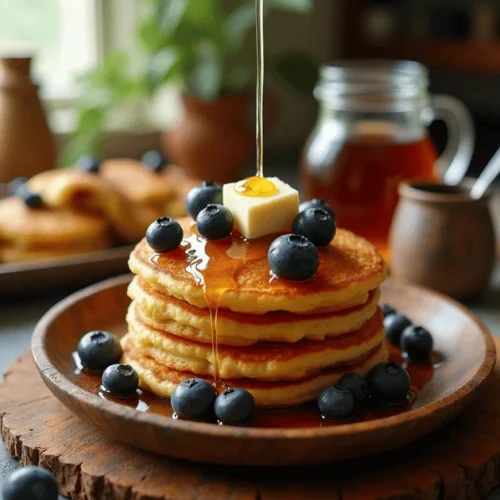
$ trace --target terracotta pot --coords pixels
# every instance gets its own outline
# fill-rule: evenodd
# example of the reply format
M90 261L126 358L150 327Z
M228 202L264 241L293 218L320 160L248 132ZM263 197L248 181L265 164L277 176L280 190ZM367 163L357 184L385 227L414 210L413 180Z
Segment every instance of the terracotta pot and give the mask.
M468 189L464 186L451 186L434 183L402 183L399 188L400 200L393 222L390 236L391 254L390 272L397 278L429 287L456 298L462 299L474 296L486 287L489 281L495 260L495 238L493 222L489 208L489 193L479 200L472 199L468 194Z
M248 160L254 148L254 133L250 118L251 106L253 102L249 95L229 95L212 102L204 101L192 96L183 96L184 114L180 122L172 129L165 133L163 138L164 148L168 158L182 167L189 175L202 179L209 179L222 183L234 179Z
M5 57L0 59L0 182L6 182L15 177L22 176L29 177L42 171L54 168L56 163L56 152L54 142L42 106L38 97L38 87L30 80L30 73L31 57Z

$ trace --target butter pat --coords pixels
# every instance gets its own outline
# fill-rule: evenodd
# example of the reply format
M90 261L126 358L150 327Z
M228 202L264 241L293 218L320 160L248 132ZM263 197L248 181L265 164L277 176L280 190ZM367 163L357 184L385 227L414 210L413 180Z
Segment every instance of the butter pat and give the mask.
M247 239L254 239L269 234L290 230L294 217L298 214L299 198L298 191L294 189L276 177L268 178L276 187L278 192L270 196L260 197L242 195L234 190L236 183L224 184L223 189L223 204L232 212L236 230Z

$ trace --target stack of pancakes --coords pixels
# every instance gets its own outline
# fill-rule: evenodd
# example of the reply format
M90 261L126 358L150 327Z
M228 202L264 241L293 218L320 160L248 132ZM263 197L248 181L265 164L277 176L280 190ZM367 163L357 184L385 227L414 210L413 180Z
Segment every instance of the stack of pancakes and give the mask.
M377 363L387 360L381 311L378 306L380 295L379 286L386 276L386 265L371 244L349 232L340 229L330 247L320 250L320 265L315 277L305 282L290 282L271 276L266 254L272 239L244 242L237 234L222 242L207 242L198 235L192 220L181 220L185 238L179 249L157 256L144 239L132 252L129 264L135 276L128 290L132 301L127 315L128 333L123 339L124 361L133 366L139 375L143 387L162 397L169 397L179 381L195 376L212 380L218 376L226 386L245 388L252 393L259 407L282 407L296 405L316 398L324 387L334 384L343 373L354 371L364 374Z
M0 200L0 262L11 262L55 258L107 248L115 244L138 242L152 221L163 216L179 217L185 214L184 200L187 193L198 183L187 177L178 167L169 166L159 173L152 172L138 161L126 159L115 159L102 162L99 174L85 172L76 168L46 171L33 177L27 184L30 191L41 195L44 205L38 209L30 209L17 196Z

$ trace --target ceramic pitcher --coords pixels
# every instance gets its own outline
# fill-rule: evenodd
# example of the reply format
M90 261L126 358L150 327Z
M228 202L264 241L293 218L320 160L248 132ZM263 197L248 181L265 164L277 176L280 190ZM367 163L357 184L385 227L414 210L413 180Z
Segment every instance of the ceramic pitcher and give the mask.
M0 61L0 182L7 182L13 178L19 176L28 177L45 170L54 168L56 163L56 153L54 143L43 108L38 97L38 86L32 82L30 75L31 57L2 57Z
M423 285L459 299L469 298L477 294L487 286L495 261L495 238L493 222L489 207L490 193L479 199L474 199L468 195L468 186L452 186L435 183L402 183L399 188L400 200L393 223L390 235L391 261L390 266L392 275L403 280Z

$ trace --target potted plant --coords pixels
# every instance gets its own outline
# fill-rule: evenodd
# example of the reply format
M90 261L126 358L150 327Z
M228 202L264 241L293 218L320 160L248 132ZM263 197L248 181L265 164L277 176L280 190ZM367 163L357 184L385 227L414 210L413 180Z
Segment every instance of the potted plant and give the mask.
M255 26L255 0L145 0L146 12L139 25L135 50L128 52L120 51L108 55L100 67L84 76L82 80L84 91L80 101L78 126L66 149L65 163L72 163L81 153L88 152L99 154L104 130L109 114L131 103L154 97L166 84L173 84L181 88L184 113L182 121L163 135L163 144L168 157L194 176L222 181L229 180L245 162L252 151L254 142L253 127L249 118L254 99L255 73ZM273 68L296 88L310 92L318 74L316 68L306 56L288 53L271 62ZM265 0L265 13L279 9L305 14L312 8L313 0Z

